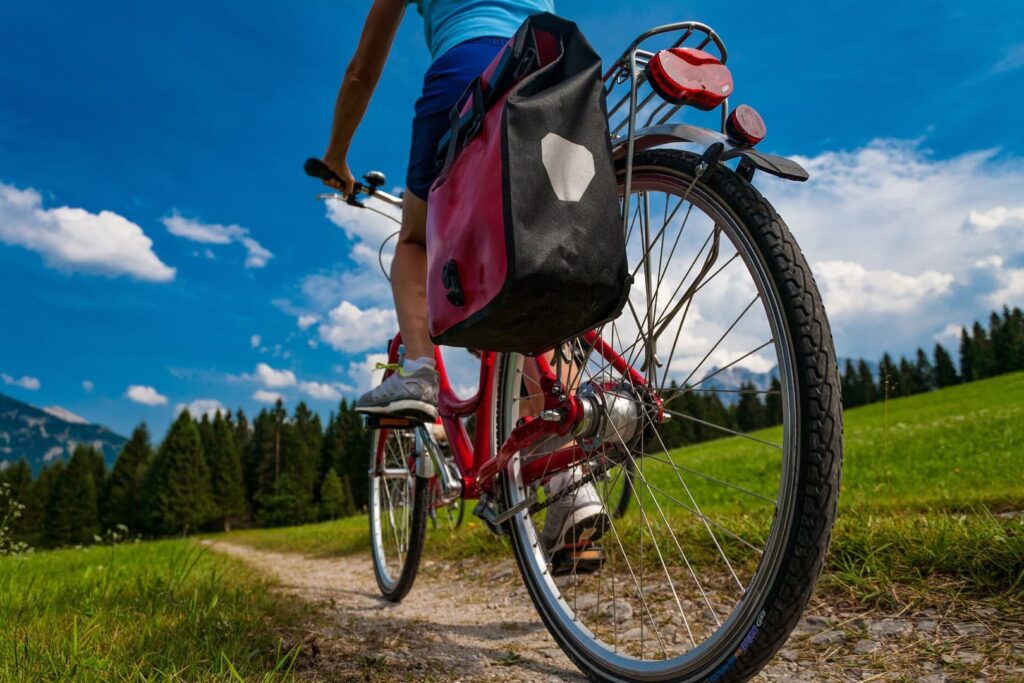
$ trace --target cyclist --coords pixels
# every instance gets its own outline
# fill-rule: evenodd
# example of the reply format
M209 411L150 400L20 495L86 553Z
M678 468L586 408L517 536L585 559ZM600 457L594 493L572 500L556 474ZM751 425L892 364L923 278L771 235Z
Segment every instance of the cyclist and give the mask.
M391 269L392 292L405 350L405 362L386 380L356 402L356 411L375 414L401 413L432 421L437 417L438 376L427 326L426 284L427 254L425 246L427 198L429 189L439 170L435 160L438 143L450 126L448 114L469 83L482 72L530 14L554 11L553 0L414 0L425 23L425 35L433 60L424 78L423 91L415 105L401 229ZM328 148L321 159L342 181L324 181L344 193L351 192L355 181L346 159L350 144L378 81L406 7L406 0L374 0L357 46L338 93ZM586 484L551 504L541 538L551 553L598 538L609 523L603 506L592 484ZM574 481L580 475L574 470L553 477L547 488L549 495ZM564 445L554 438L540 448L548 451Z

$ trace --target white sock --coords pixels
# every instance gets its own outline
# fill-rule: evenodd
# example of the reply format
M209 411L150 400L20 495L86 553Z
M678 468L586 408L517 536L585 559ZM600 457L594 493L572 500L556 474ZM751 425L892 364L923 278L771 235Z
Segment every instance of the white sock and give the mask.
M420 368L426 367L436 371L436 364L434 358L430 357L422 357L415 359L405 359L403 365L402 370L405 375L411 374Z

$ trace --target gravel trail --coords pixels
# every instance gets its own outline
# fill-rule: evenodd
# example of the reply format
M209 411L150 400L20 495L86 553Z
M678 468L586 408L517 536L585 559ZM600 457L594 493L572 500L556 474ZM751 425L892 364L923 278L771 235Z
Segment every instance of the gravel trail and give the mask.
M303 644L297 672L306 679L326 681L585 681L549 636L522 586L512 559L447 563L425 561L413 589L400 605L380 599L369 556L315 557L264 551L220 540L208 545L278 579L282 593L315 607L303 631L290 635L286 645ZM981 680L1024 681L1024 625L1016 608L1011 611L973 603L958 605L956 610L922 607L893 615L864 611L816 600L782 651L756 681L923 681L929 683Z

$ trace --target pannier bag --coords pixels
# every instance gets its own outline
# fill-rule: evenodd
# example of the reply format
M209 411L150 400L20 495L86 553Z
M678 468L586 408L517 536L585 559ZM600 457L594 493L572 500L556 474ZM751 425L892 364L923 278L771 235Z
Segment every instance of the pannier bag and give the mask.
M471 84L451 113L452 128L438 147L444 166L429 193L427 224L429 332L434 343L495 351L539 353L619 315L625 303L630 284L614 164L610 149L600 59L574 24L549 13L529 17L479 78Z

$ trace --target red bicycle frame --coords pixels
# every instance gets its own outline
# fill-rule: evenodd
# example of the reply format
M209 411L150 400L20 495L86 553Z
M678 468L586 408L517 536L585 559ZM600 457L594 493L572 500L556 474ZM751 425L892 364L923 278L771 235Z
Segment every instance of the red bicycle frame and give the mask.
M544 401L543 416L526 416L520 419L508 438L495 454L492 441L495 392L499 354L485 351L480 353L480 371L477 393L469 399L459 398L452 388L440 350L435 349L435 360L440 379L438 411L454 461L461 475L464 498L474 499L493 490L494 475L502 471L516 452L527 449L549 435L568 435L578 424L584 412L578 395L565 389L545 356L527 357L526 361L535 363ZM578 444L573 446L535 457L524 463L521 472L524 483L532 483L564 470L587 458L587 453ZM628 378L633 387L642 390L648 385L646 379L593 330L581 337L604 362ZM388 355L389 363L398 363L401 334L396 334L389 344ZM475 414L474 436L471 440L462 420Z

